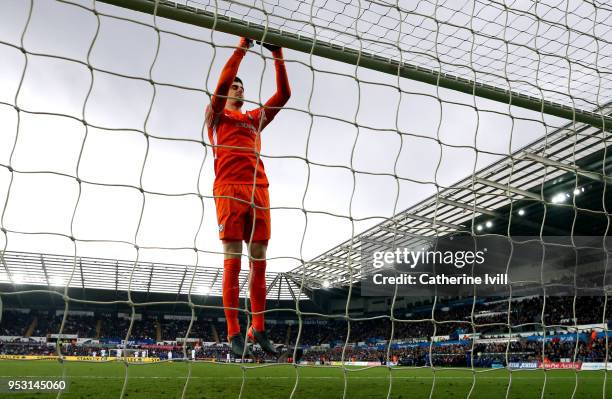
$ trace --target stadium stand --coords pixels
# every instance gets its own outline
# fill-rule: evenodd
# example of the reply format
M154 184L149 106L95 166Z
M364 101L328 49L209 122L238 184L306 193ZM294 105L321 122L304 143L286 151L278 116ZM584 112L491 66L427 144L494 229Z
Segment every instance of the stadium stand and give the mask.
M567 360L585 362L604 362L612 346L608 345L607 352L605 335L601 331L571 328L581 325L596 325L605 316L606 323L611 316L608 309L604 316L604 297L550 297L544 303L540 297L514 299L508 316L508 300L481 300L475 306L473 330L471 320L462 321L472 304L458 300L442 302L435 307L430 303L420 304L402 318L397 313L393 338L388 357L408 366L458 366L490 367L493 363L505 365L511 362L530 362L546 359L552 362ZM350 334L347 349L343 352L349 322L343 316L331 319L313 318L302 324L298 345L306 350L301 361L325 363L341 361L386 362L392 323L385 314L363 314L364 320L350 320ZM143 313L134 322L128 344L122 347L148 350L148 355L166 359L171 351L173 360L191 356L191 350L195 348L195 359L226 361L228 346L222 343L226 333L221 314L209 314L194 321L189 336L190 340L183 349L182 339L187 335L191 314ZM59 333L63 315L63 309L41 310L20 308L5 310L0 326L4 339L0 343L0 355L52 355L56 353L54 334ZM126 337L130 322L128 315L121 311L97 313L90 311L78 311L68 314L62 332L69 337L59 350L63 355L90 356L106 348L116 347ZM289 348L295 345L299 328L295 320L270 319L269 330L273 342ZM260 361L272 360L256 349L255 356ZM436 322L431 321L432 307ZM509 317L512 329L508 328Z

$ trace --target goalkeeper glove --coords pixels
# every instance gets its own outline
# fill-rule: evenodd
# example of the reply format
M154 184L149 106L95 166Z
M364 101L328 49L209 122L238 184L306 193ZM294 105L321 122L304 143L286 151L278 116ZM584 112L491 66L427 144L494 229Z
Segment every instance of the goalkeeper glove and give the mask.
M247 50L253 47L253 40L245 37L241 37L239 44L239 47L244 49Z

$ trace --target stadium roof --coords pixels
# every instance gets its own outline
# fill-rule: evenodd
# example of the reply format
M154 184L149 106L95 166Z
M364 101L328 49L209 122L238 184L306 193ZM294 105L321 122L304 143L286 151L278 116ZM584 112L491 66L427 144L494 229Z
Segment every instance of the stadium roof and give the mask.
M569 123L500 161L447 188L439 188L438 193L389 219L340 244L290 272L297 280L303 277L306 284L311 288L339 287L357 283L371 272L371 267L363 266L362 262L375 251L387 251L399 247L420 248L429 244L434 238L462 232L474 234L495 233L477 226L479 218L485 217L493 224L509 226L509 213L507 207L520 201L568 208L573 206L559 203L553 198L544 195L545 187L560 181L559 177L569 173L576 177L571 183L578 178L596 182L612 182L612 178L604 175L601 166L605 164L605 149L610 145L610 136L602 134L602 130L580 123ZM588 159L602 152L597 162L598 172L579 161ZM558 229L548 235L571 234L571 229L564 230ZM608 104L600 111L608 116L612 111L612 104ZM520 223L535 224L523 217ZM499 230L497 234L507 234Z
M108 259L7 251L0 252L0 257L5 270L0 270L0 283L13 284L17 289L21 285L55 287L64 287L68 281L70 287L88 289L103 289L119 291L148 292L180 294L189 294L200 296L221 296L222 282L222 269L217 267L209 267L190 265L184 265ZM266 273L266 277L269 299L287 300L308 299L305 291L300 294L299 282L294 281L292 277L281 273ZM245 296L248 289L248 269L241 271L239 278L240 295Z

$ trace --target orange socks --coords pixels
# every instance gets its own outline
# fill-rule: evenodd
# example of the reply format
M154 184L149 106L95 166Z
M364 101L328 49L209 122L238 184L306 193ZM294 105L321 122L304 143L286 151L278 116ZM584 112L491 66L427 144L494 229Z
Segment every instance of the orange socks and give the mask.
M234 335L240 332L240 328L238 320L238 310L228 308L239 308L239 274L241 267L241 258L235 258L233 259L224 259L224 265L223 280L222 284L223 302L224 310L227 323L228 335L228 339Z
M241 267L241 258L224 259L224 269L222 286L223 290L223 303L228 332L228 339L241 331L238 319L238 310L228 308L239 308L239 275ZM265 311L266 305L266 281L265 277L266 261L253 261L251 264L251 283L250 290L251 310L253 313ZM261 332L265 330L264 313L252 315L252 325L257 331Z
M262 332L265 330L264 317L264 313L254 314L257 312L261 312L265 311L266 305L266 281L265 276L266 264L265 260L251 262L251 284L250 291L251 309L253 313L252 320L252 325L257 331Z

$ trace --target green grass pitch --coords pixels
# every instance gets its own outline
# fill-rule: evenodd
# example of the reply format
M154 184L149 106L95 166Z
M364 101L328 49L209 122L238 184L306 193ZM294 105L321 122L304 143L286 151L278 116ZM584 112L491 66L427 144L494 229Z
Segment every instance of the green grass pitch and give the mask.
M1 360L0 365L0 374L5 382L7 377L38 376L61 376L63 371L70 380L69 392L61 394L61 398L119 398L127 369L128 381L124 397L153 399L162 398L180 398L189 374L185 397L197 399L237 398L242 390L242 398L261 398L270 399L290 397L299 376L294 398L342 398L346 382L346 398L387 398L391 374L391 399L425 399L429 398L456 399L474 398L479 399L505 398L509 388L508 397L513 399L568 398L612 398L612 387L605 377L605 371L541 370L518 371L498 370L441 369L385 368L351 368L344 372L341 368L304 366L297 368L290 364L268 365L261 367L205 363L192 363L178 362L129 365L114 362L104 363L69 362L62 364L54 360ZM56 393L24 393L16 394L0 393L1 398L56 398Z

